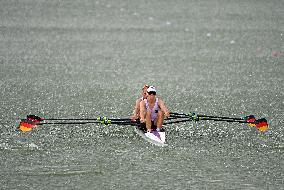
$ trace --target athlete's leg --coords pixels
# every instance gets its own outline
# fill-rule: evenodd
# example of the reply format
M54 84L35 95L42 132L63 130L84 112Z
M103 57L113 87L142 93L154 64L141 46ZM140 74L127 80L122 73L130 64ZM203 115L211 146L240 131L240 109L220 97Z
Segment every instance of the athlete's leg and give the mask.
M152 122L151 119L151 113L152 112L148 111L146 113L146 127L148 131L151 131Z
M163 112L159 110L157 116L157 124L156 124L158 129L161 129L163 124L164 118L164 113Z

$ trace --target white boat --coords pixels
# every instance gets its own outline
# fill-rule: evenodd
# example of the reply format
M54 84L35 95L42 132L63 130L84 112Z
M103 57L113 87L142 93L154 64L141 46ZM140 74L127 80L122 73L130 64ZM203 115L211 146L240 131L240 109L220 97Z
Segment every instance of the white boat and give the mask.
M141 137L148 142L154 145L164 147L169 145L167 144L166 143L166 136L165 131L158 132L158 131L146 132L138 126L135 126L135 132Z

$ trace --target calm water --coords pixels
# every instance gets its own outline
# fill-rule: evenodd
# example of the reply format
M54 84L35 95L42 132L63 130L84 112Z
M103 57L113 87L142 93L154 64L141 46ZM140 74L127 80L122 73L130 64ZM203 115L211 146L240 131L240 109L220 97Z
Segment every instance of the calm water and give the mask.
M0 1L1 32L0 39L0 101L1 105L0 142L0 189L284 189L284 136L283 126L284 108L284 52L283 48L284 28L284 4L281 0L263 1L227 1L223 0L193 1L127 1L117 0L95 1L24 1ZM130 117L135 99L139 96L140 88L146 83L157 86L159 95L171 111L180 112L196 112L202 114L241 117L253 113L257 118L266 117L270 123L270 134L262 134L255 129L242 124L221 122L191 122L166 126L168 147L160 148L147 143L136 135L131 126L73 125L51 125L40 126L29 133L22 133L16 130L19 120L29 114L59 118L95 118L99 116L120 117Z

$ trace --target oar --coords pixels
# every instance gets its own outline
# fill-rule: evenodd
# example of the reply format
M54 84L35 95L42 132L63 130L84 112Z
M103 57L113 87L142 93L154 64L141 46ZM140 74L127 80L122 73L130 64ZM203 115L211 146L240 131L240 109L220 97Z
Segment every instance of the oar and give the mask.
M22 119L18 127L21 131L25 132L30 131L35 127L38 125L48 125L48 124L52 125L56 125L79 124L102 124L109 125L107 124L126 125L137 125L138 123L128 118L116 118L110 119L106 117L99 117L96 119L92 119L86 118L88 119L84 119L70 118L72 119L66 118L55 118L45 119L35 115L29 115L28 114L27 119ZM47 122L42 122L46 120ZM52 121L50 122L49 123L48 121Z
M163 125L166 125L178 123L182 123L190 121L192 121L192 119L190 118L186 118L188 119L179 120L175 120L174 122L174 120L167 122L163 123Z
M48 120L51 121L91 121L100 120L111 119L113 121L131 121L131 119L129 118L109 118L105 117L91 118L42 118L38 116L34 115L27 115L27 119L43 121L45 120L48 121Z
M189 114L183 113L178 113L172 112L171 115L183 118L185 117L189 117L196 121L201 120L209 120L220 121L235 122L239 122L239 120L242 124L244 120L247 123L254 123L256 120L254 116L255 115L250 115L243 118L229 117L219 116L205 115L193 113L187 113Z
M197 119L206 118L218 119L218 121L234 120L235 121L243 120L246 118L238 118L232 117L216 116L208 115L204 115L192 113L185 114L187 113L181 113L171 112L170 114L177 117L192 117L192 118L196 117ZM252 116L254 115L249 115ZM247 117L249 117L248 115Z
M268 129L268 123L266 119L264 118L263 118L256 120L254 116L252 115L247 116L243 118L228 117L218 116L204 115L192 113L187 114L185 113L180 113L172 112L171 115L183 118L183 117L187 117L192 118L190 119L194 121L207 120L220 121L231 122L246 123L251 127L256 127L259 131L264 132L266 132Z
M254 122L247 121L243 118L233 118L229 117L213 116L202 115L193 113L185 114L187 113L182 113L170 112L171 116L176 117L176 119L180 119L189 118L189 119L175 121L167 122L167 124L176 123L178 123L188 121L196 121L205 120L222 121L231 122L248 123L252 123Z
M109 123L103 123L100 121L89 121L73 122L46 122L35 124L38 125L63 125L80 124L80 125L87 124L102 124L109 125L107 124L123 125L134 125L139 124L135 122L121 121L111 121L111 123L109 119Z

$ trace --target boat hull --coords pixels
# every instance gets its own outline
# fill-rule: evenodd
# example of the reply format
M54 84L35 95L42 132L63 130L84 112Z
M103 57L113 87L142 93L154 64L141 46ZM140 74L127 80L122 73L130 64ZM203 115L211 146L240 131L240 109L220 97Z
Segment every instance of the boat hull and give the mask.
M159 131L154 130L150 133L151 132L145 132L147 131L139 126L135 126L135 132L142 138L148 142L154 145L164 147L164 146L168 146L168 144L166 144L166 136L165 131L157 132Z

